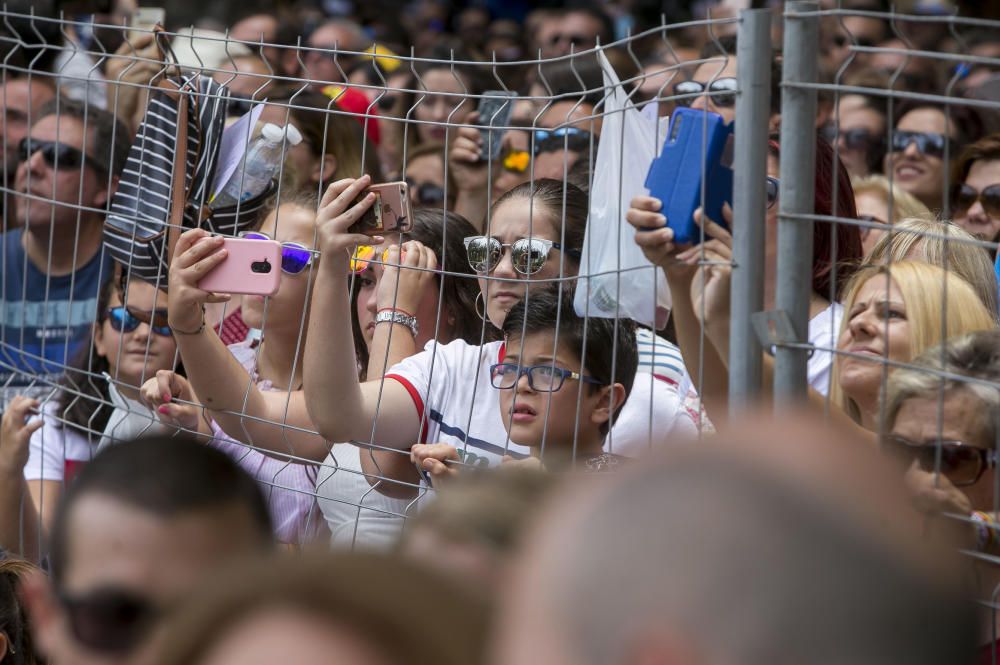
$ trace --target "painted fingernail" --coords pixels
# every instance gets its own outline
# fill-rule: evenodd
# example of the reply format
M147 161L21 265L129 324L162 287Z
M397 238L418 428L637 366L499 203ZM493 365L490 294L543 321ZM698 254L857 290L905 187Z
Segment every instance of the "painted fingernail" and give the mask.
M164 402L170 402L172 398L171 394L167 392L163 393L162 398Z
M170 412L169 411L168 407L165 405L160 405L162 406L158 407L158 412L162 414L166 415Z

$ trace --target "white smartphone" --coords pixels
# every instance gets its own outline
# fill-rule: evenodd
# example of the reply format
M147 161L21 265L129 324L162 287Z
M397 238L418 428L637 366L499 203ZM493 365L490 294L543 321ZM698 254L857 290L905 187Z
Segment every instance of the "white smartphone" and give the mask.
M147 33L156 25L164 26L165 20L165 9L162 7L138 7L132 14L130 26L134 29L129 33L129 39L133 40L142 34Z

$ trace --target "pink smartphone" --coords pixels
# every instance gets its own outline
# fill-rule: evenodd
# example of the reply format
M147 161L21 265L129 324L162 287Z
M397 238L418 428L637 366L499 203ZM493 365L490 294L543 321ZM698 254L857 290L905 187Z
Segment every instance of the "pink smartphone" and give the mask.
M198 285L201 289L216 293L271 296L276 293L280 285L282 250L280 243L272 240L235 238L225 237L223 246L228 252L227 258L218 266L199 281Z

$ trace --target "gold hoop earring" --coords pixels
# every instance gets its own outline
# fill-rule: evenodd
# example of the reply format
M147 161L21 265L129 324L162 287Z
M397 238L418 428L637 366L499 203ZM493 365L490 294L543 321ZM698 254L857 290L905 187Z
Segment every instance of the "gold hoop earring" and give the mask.
M485 312L485 300L484 295L482 291L480 291L475 302L475 308L476 312L483 321L486 322L489 321ZM483 305L482 311L480 311L480 302L482 299Z

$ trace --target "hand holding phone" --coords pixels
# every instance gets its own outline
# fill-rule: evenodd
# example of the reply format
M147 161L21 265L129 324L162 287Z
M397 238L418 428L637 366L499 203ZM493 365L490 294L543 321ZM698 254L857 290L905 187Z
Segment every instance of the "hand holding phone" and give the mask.
M477 109L479 122L488 127L505 127L509 125L515 100L517 96L515 92L493 90L485 92ZM481 129L482 145L480 159L484 161L497 160L500 155L502 140L506 129Z
M701 235L692 213L699 207L703 207L706 216L720 224L724 223L722 212L723 204L732 202L733 172L731 166L733 127L727 124L719 114L685 107L678 107L671 118L667 136L660 155L653 162L648 172L645 183L651 195L662 202L661 213L667 218L667 224L674 232L674 243L683 244L697 243Z
M408 231L412 222L412 216L407 183L402 181L370 185L354 203L357 203L368 194L373 192L376 196L376 200L371 206L350 229L350 233L359 233L371 236L377 236L392 232L403 232Z
M214 293L270 296L275 294L280 286L281 272L281 244L272 240L235 238L225 237L222 248L227 251L227 258L198 282L198 288Z

